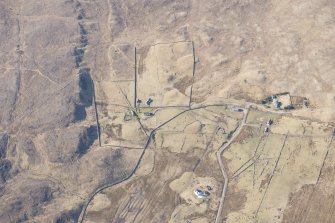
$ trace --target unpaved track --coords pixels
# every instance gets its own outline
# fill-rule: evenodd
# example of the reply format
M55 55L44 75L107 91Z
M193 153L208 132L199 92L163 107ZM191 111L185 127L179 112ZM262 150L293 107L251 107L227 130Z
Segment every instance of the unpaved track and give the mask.
M201 105L197 106L183 111L179 113L163 123L152 130L148 137L147 142L143 149L143 151L139 159L132 172L126 177L117 182L111 183L96 189L91 195L87 198L77 222L83 223L88 206L93 199L95 195L106 189L124 182L130 179L136 172L141 162L146 150L150 143L152 138L156 131L165 125L181 115L188 112L195 110L203 109L209 107L235 106L240 106L236 104L231 104L221 103L223 104ZM248 125L246 121L250 107L254 107L260 110L275 113L286 114L290 114L290 112L282 111L273 111L258 104L246 102L244 112L243 110L244 115L240 125L235 131L232 136L231 139L222 146L217 153L217 157L224 179L224 185L221 196L220 203L216 216L215 223L221 223L222 213L226 191L228 186L228 176L224 168L223 160L221 156L225 149L229 147L234 140L241 132L244 126Z
M116 182L110 183L98 188L91 194L87 198L77 222L83 223L87 209L90 203L93 199L95 195L96 195L102 191L113 186L120 184L128 180L132 177L133 177L137 170L144 156L145 152L148 147L150 143L152 138L156 132L156 131L176 118L180 116L185 113L196 110L203 109L209 107L218 107L227 106L227 104L216 104L214 105L201 105L197 107L192 108L183 111L174 116L152 130L149 135L146 143L143 149L143 151L138 161L130 174L126 177Z
M222 221L222 213L224 201L228 185L228 176L224 168L223 160L221 156L225 149L229 147L236 137L239 135L243 128L246 123L246 119L249 111L250 105L251 104L246 104L244 111L244 116L240 126L238 127L228 142L227 142L219 149L217 153L217 157L220 167L222 173L224 178L224 185L221 196L220 203L217 213L215 221L215 223L221 223Z
M278 110L272 110L271 108L267 108L261 105L249 102L246 102L244 112L244 116L240 126L237 128L230 140L221 147L217 153L217 157L224 179L224 186L222 192L220 203L217 213L215 221L215 223L221 223L222 221L222 214L224 202L225 197L228 186L228 176L224 168L224 166L222 158L222 154L231 144L234 140L240 133L242 130L244 126L251 126L248 124L246 124L246 120L248 115L249 109L252 107L262 111L267 112L279 114L290 114L292 113L288 111Z

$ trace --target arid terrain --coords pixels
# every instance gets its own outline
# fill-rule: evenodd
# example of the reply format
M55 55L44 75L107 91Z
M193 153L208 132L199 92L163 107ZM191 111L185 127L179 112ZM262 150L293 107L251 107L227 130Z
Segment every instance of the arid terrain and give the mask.
M269 223L299 223L334 223L335 115L335 2L330 0L267 0L236 0L224 1L164 0L160 1L134 0L43 0L0 0L0 222L112 223Z

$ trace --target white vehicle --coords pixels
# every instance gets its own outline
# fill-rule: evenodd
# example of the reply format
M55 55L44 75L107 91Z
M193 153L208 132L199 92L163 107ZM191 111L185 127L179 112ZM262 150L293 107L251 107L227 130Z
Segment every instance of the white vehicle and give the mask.
M150 117L154 116L154 113L150 112L144 112L143 114L145 115L143 116Z
M234 107L232 110L235 112L242 112L245 110L242 108L238 107Z

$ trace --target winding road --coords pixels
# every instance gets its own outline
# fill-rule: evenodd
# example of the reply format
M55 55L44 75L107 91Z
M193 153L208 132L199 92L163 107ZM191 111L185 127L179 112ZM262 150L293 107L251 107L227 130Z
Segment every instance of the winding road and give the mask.
M243 112L244 114L241 124L239 126L233 134L229 141L228 141L219 149L217 153L217 157L220 167L222 173L224 178L224 187L223 187L221 196L220 203L217 213L215 221L215 223L221 223L222 221L222 213L224 202L225 197L228 185L228 176L226 170L225 172L223 161L222 156L221 156L225 149L229 147L236 137L239 135L243 128L246 123L247 116L250 108L251 104L247 103Z
M247 125L246 122L250 107L253 107L263 111L274 113L285 114L289 114L292 112L280 111L274 111L270 109L254 103L246 102L243 111L243 118L240 124L231 137L228 141L223 144L217 152L217 157L224 180L224 184L221 195L219 207L215 219L215 223L222 223L222 214L224 203L224 201L228 185L228 176L225 170L224 165L222 158L222 154L231 144L235 139L241 132L244 126ZM237 104L233 104L221 103L219 104L201 105L197 105L181 112L166 121L152 130L148 136L148 138L138 161L131 173L126 177L116 182L108 184L96 189L91 195L89 195L83 207L77 222L83 223L88 206L93 199L95 195L104 190L111 187L124 182L130 179L136 172L140 164L145 153L146 149L150 143L152 138L156 131L165 125L181 115L188 112L196 110L203 109L209 107L220 107L225 106L232 107L241 106Z
M119 181L108 184L107 184L96 189L93 193L88 196L80 214L77 222L83 223L87 209L90 203L93 199L95 195L104 190L111 187L122 183L128 180L132 177L133 177L139 167L139 166L150 143L152 138L156 132L158 130L176 118L180 116L185 113L192 111L206 108L211 107L219 107L225 106L229 105L227 104L221 103L223 104L205 105L200 105L183 111L177 114L163 123L161 124L151 131L149 135L146 143L143 149L143 151L138 160L135 166L129 175Z

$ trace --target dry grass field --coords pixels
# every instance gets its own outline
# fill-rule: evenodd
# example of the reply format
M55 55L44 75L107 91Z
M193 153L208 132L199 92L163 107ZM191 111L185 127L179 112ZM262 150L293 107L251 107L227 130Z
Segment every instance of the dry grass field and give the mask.
M193 83L193 79L194 59L192 42L188 41L189 42L163 43L156 43L155 45L148 47L143 47L137 51L137 59L136 63L138 79L137 80L137 98L143 100L143 104L148 98L153 98L152 106L156 107L173 106L188 106L190 102L191 92L191 87Z
M206 1L184 0L109 0L95 1L73 0L1 0L0 8L0 222L54 222L58 223L109 222L170 222L205 223L241 222L330 223L335 222L334 161L335 157L333 140L335 99L334 57L335 47L335 2L331 0L212 0ZM274 108L274 103L262 105L263 100L280 93L281 108ZM207 185L211 188L209 196L201 199L194 194L194 189L208 190ZM273 123L265 134L266 121L271 118ZM282 109L291 103L295 106L291 111ZM145 103L150 97L152 101L150 107Z
M282 222L285 215L287 222L296 222L290 220L288 214L290 211L289 204L293 194L297 193L308 185L314 185L318 182L320 173L325 161L325 157L328 152L334 149L332 141L332 128L326 123L320 123L288 117L284 115L277 115L271 117L274 121L269 133L265 133L257 127L245 127L239 137L228 149L223 155L229 174L230 182L228 188L228 193L226 202L225 215L226 222ZM254 110L249 114L250 122L256 123L257 119L260 125L270 117L267 113ZM302 218L304 213L300 213L303 215L295 219Z
M239 119L237 115L222 107L216 106L187 112L174 119L157 130L153 141L147 149L139 167L133 179L105 190L94 198L88 208L85 222L111 222L136 222L183 222L189 220L193 222L212 222L215 218L223 185L222 174L216 159L216 151L227 139L228 133L236 128ZM203 198L197 198L193 192L197 187L207 191L207 186L211 187L210 196Z

